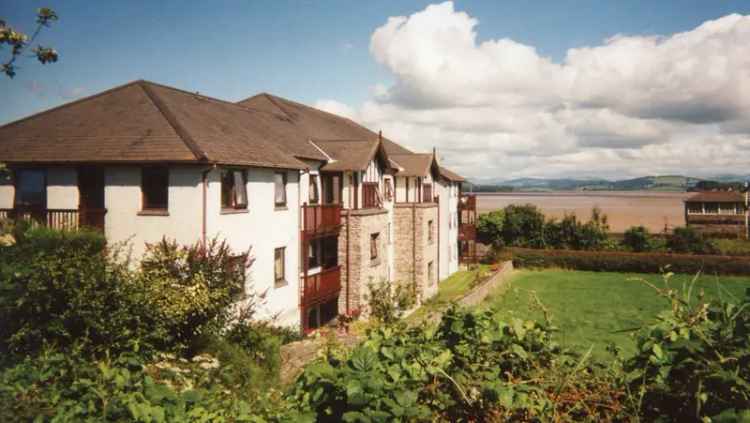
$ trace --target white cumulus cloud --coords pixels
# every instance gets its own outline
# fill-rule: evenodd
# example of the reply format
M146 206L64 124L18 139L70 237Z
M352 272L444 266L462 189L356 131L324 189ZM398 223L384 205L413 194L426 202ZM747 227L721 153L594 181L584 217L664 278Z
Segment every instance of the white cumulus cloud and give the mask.
M560 63L539 54L535 48L507 38L479 41L480 20L445 1L408 16L391 17L371 34L370 55L394 76L393 84L374 86L370 100L352 107L333 100L321 100L316 106L356 120L416 150L429 151L435 145L447 164L468 177L509 178L521 176L635 176L672 173L699 175L734 172L746 173L750 140L750 16L730 15L707 22L687 32L649 36L614 34L599 45L571 48Z

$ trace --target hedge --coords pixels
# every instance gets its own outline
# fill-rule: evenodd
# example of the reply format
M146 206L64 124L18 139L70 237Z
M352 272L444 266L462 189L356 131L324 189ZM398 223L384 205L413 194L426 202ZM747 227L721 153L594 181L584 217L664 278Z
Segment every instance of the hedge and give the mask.
M750 257L653 253L642 253L598 251L551 250L516 248L510 249L514 267L537 268L546 268L553 267L577 270L646 273L660 273L668 264L670 272L695 274L699 271L706 274L737 275L750 275Z

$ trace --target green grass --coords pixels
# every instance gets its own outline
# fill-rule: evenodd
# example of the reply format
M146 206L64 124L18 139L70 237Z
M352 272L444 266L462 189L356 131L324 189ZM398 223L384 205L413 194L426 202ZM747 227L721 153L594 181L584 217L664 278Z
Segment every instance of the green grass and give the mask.
M417 322L432 313L442 310L447 309L450 304L458 299L470 290L472 282L476 279L478 273L488 274L490 267L487 265L478 265L475 270L465 270L459 271L439 283L438 292L435 296L426 301L422 306L409 316L408 321L413 322Z
M599 358L607 358L606 347L610 341L622 348L626 357L635 353L635 339L631 332L621 332L654 322L656 315L670 306L666 300L656 295L655 291L642 282L628 280L632 278L643 278L660 287L664 286L661 275L653 275L556 270L534 271L518 271L511 281L511 288L502 295L490 296L481 307L494 309L504 320L515 316L524 319L543 320L543 313L530 295L533 290L550 314L553 325L559 329L555 336L563 345L584 351L593 345L593 355ZM743 298L745 289L750 288L750 277L718 277L703 276L696 282L693 292L693 299L702 288L707 298ZM669 280L670 287L679 288L693 279L691 275L675 275Z

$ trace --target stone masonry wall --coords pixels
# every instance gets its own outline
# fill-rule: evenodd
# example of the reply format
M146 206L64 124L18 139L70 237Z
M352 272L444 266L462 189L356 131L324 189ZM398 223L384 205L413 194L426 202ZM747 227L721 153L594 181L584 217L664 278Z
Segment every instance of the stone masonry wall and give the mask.
M415 284L418 300L423 301L437 293L438 270L438 232L438 208L436 204L425 204L403 203L394 205L394 234L395 238L394 255L395 272L394 281ZM429 241L429 220L433 220L433 232L432 241ZM428 269L430 261L433 267L431 278Z
M350 312L358 309L367 315L367 283L379 283L387 278L388 251L386 247L387 235L388 214L386 210L353 210L342 215L342 229L339 237L338 252L341 269L341 278L342 288L339 298L339 313L346 313L347 293L349 300L349 308ZM378 256L377 260L371 260L370 251L370 240L373 233L379 233L378 244ZM347 282L347 222L349 226L349 280Z

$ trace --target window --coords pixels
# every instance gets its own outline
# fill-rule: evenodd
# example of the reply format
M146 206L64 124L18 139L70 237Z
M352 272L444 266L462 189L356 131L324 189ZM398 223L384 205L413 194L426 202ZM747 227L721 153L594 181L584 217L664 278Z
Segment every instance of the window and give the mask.
M384 179L385 199L387 201L392 201L393 199L393 190L392 179L390 178L386 178Z
M274 259L274 270L275 286L278 287L282 286L286 284L285 273L285 247L275 248Z
M719 204L714 202L712 203L704 203L705 213L708 214L718 214L719 208Z
M371 260L375 260L378 258L379 240L379 233L373 233L375 234L371 234L370 243L370 252Z
M314 268L321 266L321 240L314 240L309 243L308 250L308 268Z
M433 231L434 233L434 225L433 220L429 220L428 223L428 242L433 242L434 238Z
M142 178L141 182L142 196L142 210L168 210L168 197L169 177L168 168L164 167L147 167L142 169Z
M387 243L390 244L392 243L391 223L392 222L388 222L387 225Z
M15 171L16 184L15 187L15 205L21 207L46 208L46 174L44 170L38 169L25 169Z
M246 172L242 170L221 170L221 205L223 209L246 209L247 207Z
M312 204L317 204L319 201L318 179L318 175L309 175L309 202Z
M286 189L287 177L286 173L278 172L274 174L275 192L275 205L280 207L282 206L286 206L287 201L286 194Z
M434 261L429 261L427 269L428 285L433 285L435 280L434 275Z

